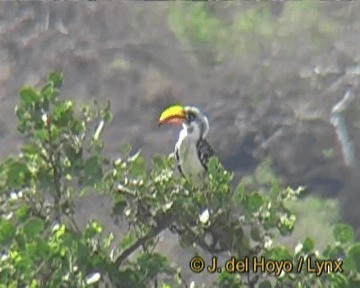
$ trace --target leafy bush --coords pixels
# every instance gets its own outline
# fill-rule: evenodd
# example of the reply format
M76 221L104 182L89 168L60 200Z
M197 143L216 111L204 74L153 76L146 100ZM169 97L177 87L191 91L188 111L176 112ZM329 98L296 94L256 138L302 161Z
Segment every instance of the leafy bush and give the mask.
M101 135L106 123L111 120L110 105L87 105L78 110L73 102L58 97L63 78L60 73L51 73L44 86L39 89L24 86L20 91L20 99L16 109L19 130L24 137L25 142L18 156L5 159L0 165L0 203L1 207L0 230L1 257L0 262L0 287L84 287L104 285L108 287L182 287L187 283L181 277L181 271L176 267L171 267L164 255L154 252L160 232L167 229L179 235L180 245L200 248L214 255L227 251L238 259L255 256L274 260L298 263L299 259L330 259L339 261L344 258L343 273L330 272L318 277L313 273L296 273L297 265L292 272L277 275L264 273L219 273L217 287L253 287L258 284L262 287L342 287L359 285L360 243L354 243L354 234L350 226L340 224L334 227L335 242L321 253L315 250L314 240L305 237L293 252L282 244L276 244L277 236L290 234L294 227L296 218L286 205L287 199L295 199L303 189L282 188L275 176L265 177L263 169L256 176L245 178L233 192L230 188L232 174L224 170L216 158L210 159L208 181L202 189L194 188L185 180L174 175L174 158L155 156L149 169L140 152L131 155L131 147L123 147L120 159L110 160L103 156ZM129 223L129 229L115 249L111 249L115 235L104 235L102 225L95 220L90 220L84 229L79 228L74 214L75 200L91 190L108 193L113 197L113 216L119 216Z

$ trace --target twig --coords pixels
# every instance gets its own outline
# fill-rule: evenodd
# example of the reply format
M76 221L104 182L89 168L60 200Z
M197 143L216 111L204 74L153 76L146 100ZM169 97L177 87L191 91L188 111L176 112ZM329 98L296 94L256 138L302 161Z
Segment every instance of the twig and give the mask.
M343 98L337 103L336 103L331 112L330 120L332 124L335 128L338 138L340 142L345 163L348 166L354 168L356 164L356 158L354 149L354 145L349 136L346 126L345 120L343 114L355 97L355 94L350 87L346 92Z
M76 231L79 234L77 235L81 235L81 231L76 222L74 218L74 215L72 214L68 215L70 214L65 214L66 216L70 221L74 227Z

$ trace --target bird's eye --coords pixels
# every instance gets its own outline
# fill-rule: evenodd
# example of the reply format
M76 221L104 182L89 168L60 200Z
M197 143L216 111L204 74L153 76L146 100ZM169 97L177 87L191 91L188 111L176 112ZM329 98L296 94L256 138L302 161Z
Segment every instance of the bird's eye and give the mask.
M188 112L187 116L187 120L190 122L191 122L195 119L196 115L192 112Z

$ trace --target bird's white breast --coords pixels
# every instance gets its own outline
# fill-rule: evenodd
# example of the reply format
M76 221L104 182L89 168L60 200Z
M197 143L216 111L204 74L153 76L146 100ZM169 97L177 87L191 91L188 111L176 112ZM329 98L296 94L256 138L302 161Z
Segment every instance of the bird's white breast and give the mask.
M175 149L179 151L179 162L182 171L185 177L189 180L195 185L199 185L203 183L204 179L204 174L205 170L200 161L198 155L196 144L196 139L184 129L181 132L177 143Z

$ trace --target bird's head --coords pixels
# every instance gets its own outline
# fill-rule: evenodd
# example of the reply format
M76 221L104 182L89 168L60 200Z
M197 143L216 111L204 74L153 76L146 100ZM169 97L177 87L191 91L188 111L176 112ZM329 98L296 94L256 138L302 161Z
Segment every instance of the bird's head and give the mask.
M209 129L209 125L207 117L197 108L192 106L173 105L165 109L164 109L160 116L158 121L159 125L167 123L178 125L182 124L184 129L186 129L187 133L197 139L206 137L208 133Z

